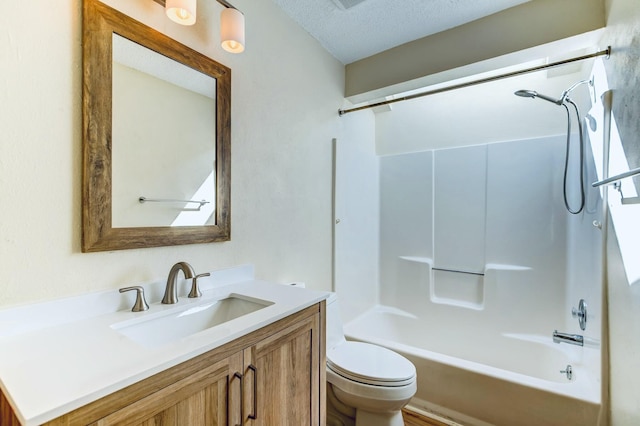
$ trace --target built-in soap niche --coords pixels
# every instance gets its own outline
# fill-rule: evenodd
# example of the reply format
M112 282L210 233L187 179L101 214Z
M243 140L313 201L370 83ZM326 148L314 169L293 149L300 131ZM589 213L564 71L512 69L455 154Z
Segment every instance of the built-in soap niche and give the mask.
M397 281L395 292L397 306L402 306L404 310L420 315L424 307L424 302L429 301L433 303L449 305L479 310L484 308L484 275L480 274L444 271L433 268L433 259L419 256L400 256L398 260Z
M431 301L435 303L445 304L479 310L484 308L484 275L474 273L433 270L433 278L431 288Z

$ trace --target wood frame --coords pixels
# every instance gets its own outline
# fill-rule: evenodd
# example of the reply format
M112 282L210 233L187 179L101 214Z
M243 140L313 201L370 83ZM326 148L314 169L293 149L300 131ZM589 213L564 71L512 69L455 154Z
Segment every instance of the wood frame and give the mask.
M313 345L309 348L312 361L311 381L312 385L308 395L312 417L308 426L320 426L326 424L326 302L322 301L318 303L236 339L224 345L140 381L45 423L44 426L100 425L102 419L154 395L161 397L166 396L166 406L178 399L181 385L188 385L198 379L206 379L208 369L214 371L213 376L219 376L224 363L232 367L231 371L238 371L237 365L242 366L241 370L246 378L249 369L242 365L248 362L240 355L249 351L252 346L268 341L276 346L285 344L294 332L308 330L308 324L313 324L313 331L318 330L318 336L313 336ZM235 384L231 398L245 404ZM230 411L227 415L229 425L238 423L231 421L233 415ZM249 394L251 387L248 383L244 394ZM244 411L245 415L251 411L248 406ZM242 425L253 423L243 420ZM255 422L260 425L264 418L261 415L261 421ZM181 419L186 424L190 423L185 419ZM268 399L274 395L265 395ZM272 371L274 375L280 371Z
M104 4L98 0L84 0L83 5L83 167L82 216L82 252L90 252L216 242L230 240L231 92L231 70L227 67ZM148 48L216 79L217 83L216 98L216 218L215 225L202 226L117 228L112 228L112 182L111 178L112 168L111 146L112 142L112 33L116 33Z

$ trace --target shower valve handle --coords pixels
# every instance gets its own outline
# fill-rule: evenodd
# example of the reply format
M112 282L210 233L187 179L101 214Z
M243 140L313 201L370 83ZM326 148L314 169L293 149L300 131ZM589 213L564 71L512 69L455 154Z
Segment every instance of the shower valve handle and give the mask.
M585 330L587 321L587 305L584 299L580 299L578 309L572 307L572 317L578 318L579 323L581 330Z

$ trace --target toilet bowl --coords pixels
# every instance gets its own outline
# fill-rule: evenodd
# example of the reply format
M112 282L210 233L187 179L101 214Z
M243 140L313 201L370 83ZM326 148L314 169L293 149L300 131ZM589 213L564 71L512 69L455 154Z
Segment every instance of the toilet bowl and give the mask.
M343 332L337 295L333 292L327 301L327 363L326 367L327 385L328 425L385 426L404 426L401 410L410 400L416 392L416 370L414 365L404 357L388 349L368 343L346 341Z

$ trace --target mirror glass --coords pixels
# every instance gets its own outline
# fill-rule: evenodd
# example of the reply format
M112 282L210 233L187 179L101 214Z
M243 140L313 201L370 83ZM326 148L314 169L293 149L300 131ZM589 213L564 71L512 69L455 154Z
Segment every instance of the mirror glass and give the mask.
M215 112L216 80L206 75L118 35L113 33L112 104L112 226L118 228L153 226L215 225L215 137L216 133Z
M138 22L97 0L83 0L83 147L82 248L85 252L226 241L230 239L230 129L231 69Z

